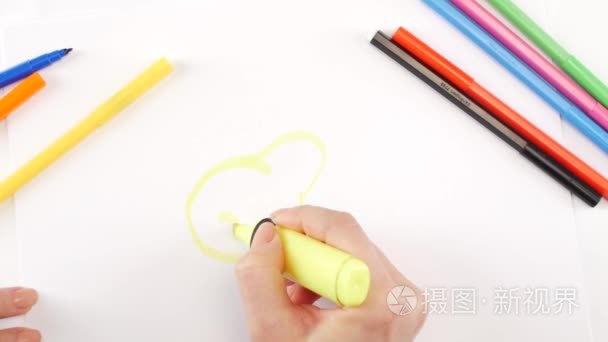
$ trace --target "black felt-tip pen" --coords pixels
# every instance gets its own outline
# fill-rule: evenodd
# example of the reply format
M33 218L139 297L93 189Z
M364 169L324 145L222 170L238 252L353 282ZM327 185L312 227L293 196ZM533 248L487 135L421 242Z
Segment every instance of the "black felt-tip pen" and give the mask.
M553 158L543 152L533 144L529 142L478 105L468 97L456 89L449 83L393 42L389 37L379 31L370 42L375 46L453 103L487 128L518 151L528 159L568 189L586 203L594 208L602 198L600 194L579 178L566 169Z

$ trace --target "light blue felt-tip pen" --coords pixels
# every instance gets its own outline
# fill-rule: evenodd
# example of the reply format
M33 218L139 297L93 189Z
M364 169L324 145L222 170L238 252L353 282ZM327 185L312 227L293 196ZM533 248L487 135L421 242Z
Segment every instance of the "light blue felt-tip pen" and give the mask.
M556 110L570 123L606 152L608 152L608 133L587 116L577 107L562 95L539 75L471 20L463 13L447 0L422 0L494 58Z

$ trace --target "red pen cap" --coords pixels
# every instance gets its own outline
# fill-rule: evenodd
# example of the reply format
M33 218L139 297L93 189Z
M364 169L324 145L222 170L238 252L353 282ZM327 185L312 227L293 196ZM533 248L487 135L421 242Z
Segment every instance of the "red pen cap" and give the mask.
M450 62L404 28L400 27L392 37L393 41L407 50L426 65L440 74L445 76L447 80L459 89L468 89L474 81L472 78L459 68Z

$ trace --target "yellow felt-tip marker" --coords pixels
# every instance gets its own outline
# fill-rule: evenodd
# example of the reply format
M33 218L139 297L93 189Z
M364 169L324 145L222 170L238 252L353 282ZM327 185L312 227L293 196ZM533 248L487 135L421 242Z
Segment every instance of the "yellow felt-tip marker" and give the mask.
M291 229L285 228L275 225L276 230L281 240L285 262L285 276L291 280L319 295L332 301L341 306L350 307L356 307L362 304L367 297L370 284L370 274L368 266L362 261L343 251ZM234 234L236 238L250 245L259 227L265 223L273 223L271 219L264 219L254 227L241 224L234 224Z
M172 72L173 68L167 59L161 58L95 110L88 116L45 149L0 183L0 202L13 195L17 190L28 182L97 129L112 118L165 77Z

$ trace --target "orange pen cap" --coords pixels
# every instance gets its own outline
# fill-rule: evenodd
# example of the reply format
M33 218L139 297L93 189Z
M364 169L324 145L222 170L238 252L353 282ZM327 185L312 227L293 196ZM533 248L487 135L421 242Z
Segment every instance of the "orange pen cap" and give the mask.
M30 98L47 84L42 77L37 72L28 77L0 100L0 120L4 119L13 111Z

